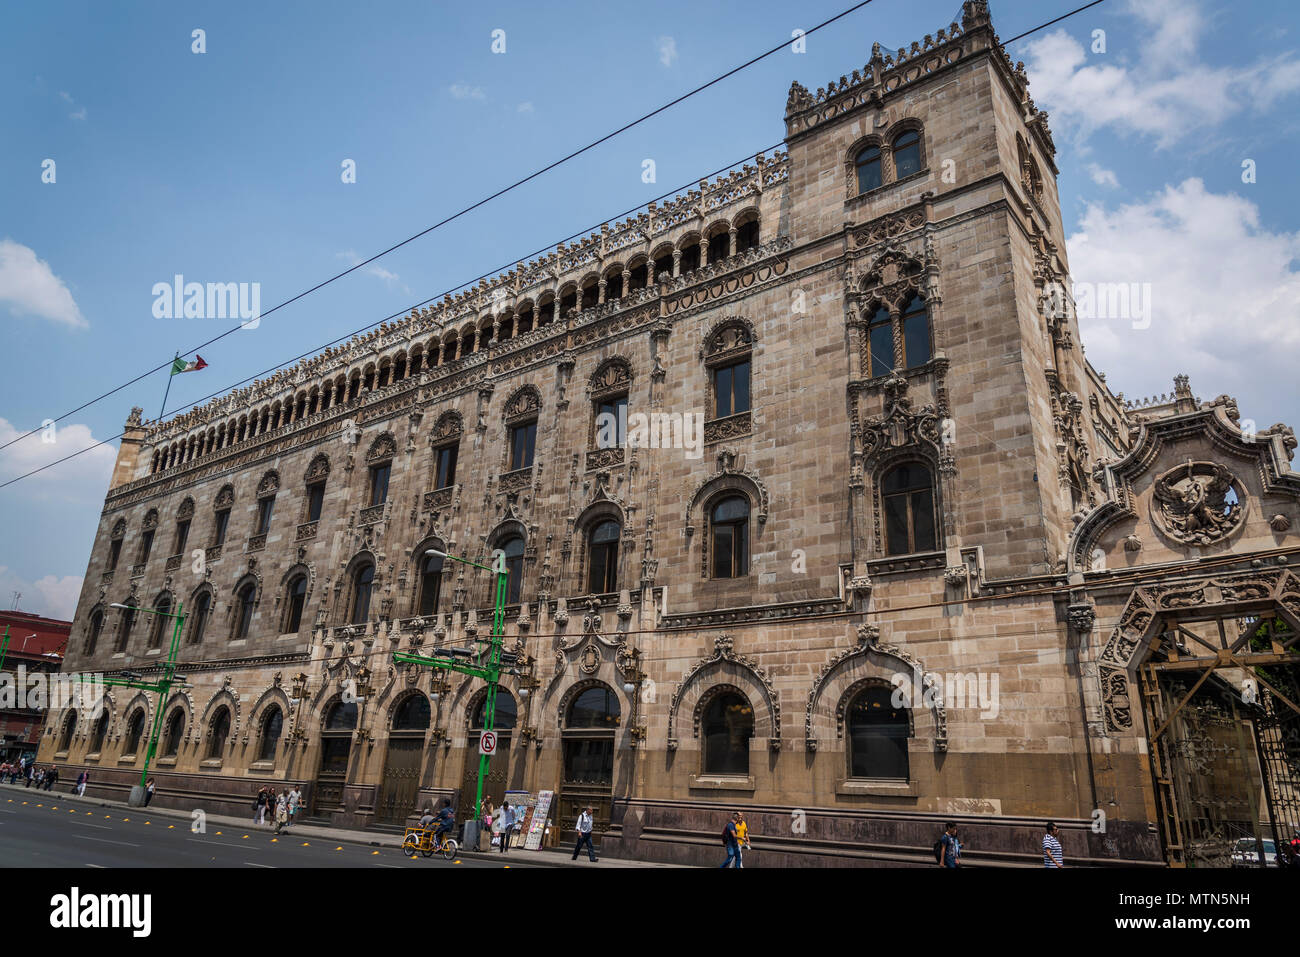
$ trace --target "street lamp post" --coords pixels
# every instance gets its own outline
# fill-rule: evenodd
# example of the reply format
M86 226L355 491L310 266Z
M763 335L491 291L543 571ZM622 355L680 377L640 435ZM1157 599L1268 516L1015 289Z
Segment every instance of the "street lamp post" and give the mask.
M162 676L157 682L146 682L140 675L126 671L119 677L107 677L100 679L100 683L109 686L125 687L157 692L159 697L146 748L146 755L139 785L132 788L128 801L131 806L138 806L143 803L150 763L155 755L166 701L172 686L177 681L184 682L185 677L177 674L177 658L185 615L182 611L183 603L178 601L176 613L160 611L156 609L144 609L121 603L113 603L109 606L117 609L137 611L172 618L175 622L172 641L168 656L162 665ZM76 680L89 680L82 676L77 676Z
M487 681L487 692L484 715L484 731L494 731L496 694L503 661L513 664L515 655L504 652L503 645L508 578L504 554L498 553L492 568L434 549L428 549L425 554L451 560L493 573L496 577L495 600L490 644L486 663L470 664L456 659L475 658L474 653L466 649L446 649L452 657L416 655L412 653L394 652L393 660L480 677ZM484 781L488 770L490 757L480 753L474 819L481 813Z

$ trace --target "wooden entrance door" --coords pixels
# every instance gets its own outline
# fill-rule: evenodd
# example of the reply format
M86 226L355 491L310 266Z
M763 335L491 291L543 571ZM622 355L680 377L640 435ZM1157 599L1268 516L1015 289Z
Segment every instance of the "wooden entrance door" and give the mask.
M313 814L325 813L341 810L343 806L343 790L346 780L350 753L351 733L331 735L322 735L322 748L321 761L313 793Z
M563 774L556 817L564 840L574 837L578 817L587 804L593 807L593 842L598 842L599 838L608 828L611 817L614 745L614 734L575 734L566 732L563 744L564 754Z
M402 737L394 735L389 740L382 780L376 804L376 820L381 823L392 824L403 824L408 816L415 810L423 753L423 735Z
M507 772L509 767L511 735L507 732L498 734L496 750L490 759L487 773L483 783L483 799L492 803L494 808L503 802L507 785ZM474 811L474 803L477 792L480 757L478 753L478 737L476 732L470 736L470 744L467 748L457 816L458 822L469 819Z

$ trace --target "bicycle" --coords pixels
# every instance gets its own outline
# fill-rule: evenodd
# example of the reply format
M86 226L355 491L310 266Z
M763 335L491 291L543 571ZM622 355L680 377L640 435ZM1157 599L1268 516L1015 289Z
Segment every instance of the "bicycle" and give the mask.
M434 829L407 827L405 831L402 847L403 853L410 858L414 858L417 852L428 858L440 853L445 860L452 860L457 854L459 847L458 842L449 836L444 836L440 842L436 840Z

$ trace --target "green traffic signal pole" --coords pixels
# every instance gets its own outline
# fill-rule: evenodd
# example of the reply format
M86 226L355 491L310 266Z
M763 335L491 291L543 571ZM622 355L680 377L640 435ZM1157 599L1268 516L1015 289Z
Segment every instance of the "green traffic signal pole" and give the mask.
M146 788L149 766L156 752L163 714L168 695L176 677L177 661L183 624L186 617L182 611L183 603L178 600L176 613L162 612L155 609L136 609L145 613L171 618L175 621L172 642L167 659L163 662L162 677L156 682L148 682L138 679L119 677L103 677L98 683L114 687L124 687L157 692L159 697L147 744L145 760L140 782L141 789ZM77 675L74 679L80 681L90 680L87 676Z
M425 656L404 652L395 652L392 660L448 670L485 679L488 683L485 710L484 731L494 731L495 708L498 682L500 678L508 581L508 572L505 567L504 554L498 554L494 568L438 551L430 550L435 554L495 574L496 578L495 602L489 654L486 666L480 667L461 663L455 659L436 656ZM490 757L480 753L475 808L475 821L482 810L484 781L489 767Z

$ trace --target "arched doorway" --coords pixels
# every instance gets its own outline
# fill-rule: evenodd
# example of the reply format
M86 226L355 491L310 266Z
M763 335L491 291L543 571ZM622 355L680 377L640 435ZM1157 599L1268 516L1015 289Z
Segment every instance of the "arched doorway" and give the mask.
M513 696L504 688L498 685L495 701L494 730L498 731L495 753L490 757L483 785L483 799L497 806L503 801L507 787L512 731L517 721L517 708ZM457 820L466 820L473 814L478 785L479 766L478 743L485 726L487 689L482 689L472 701L465 753L465 758Z
M402 824L414 809L418 791L425 739L431 716L429 700L421 691L406 696L394 709L382 778L376 802L376 823L393 825Z
M343 810L343 791L347 776L352 738L357 722L357 704L338 700L327 711L321 734L321 758L313 794L313 815Z
M617 696L609 686L599 682L593 682L576 690L566 708L562 733L563 759L559 800L558 820L563 834L570 834L576 826L578 816L587 804L593 808L593 842L608 828L612 806L613 770L616 730L620 722L621 709Z

